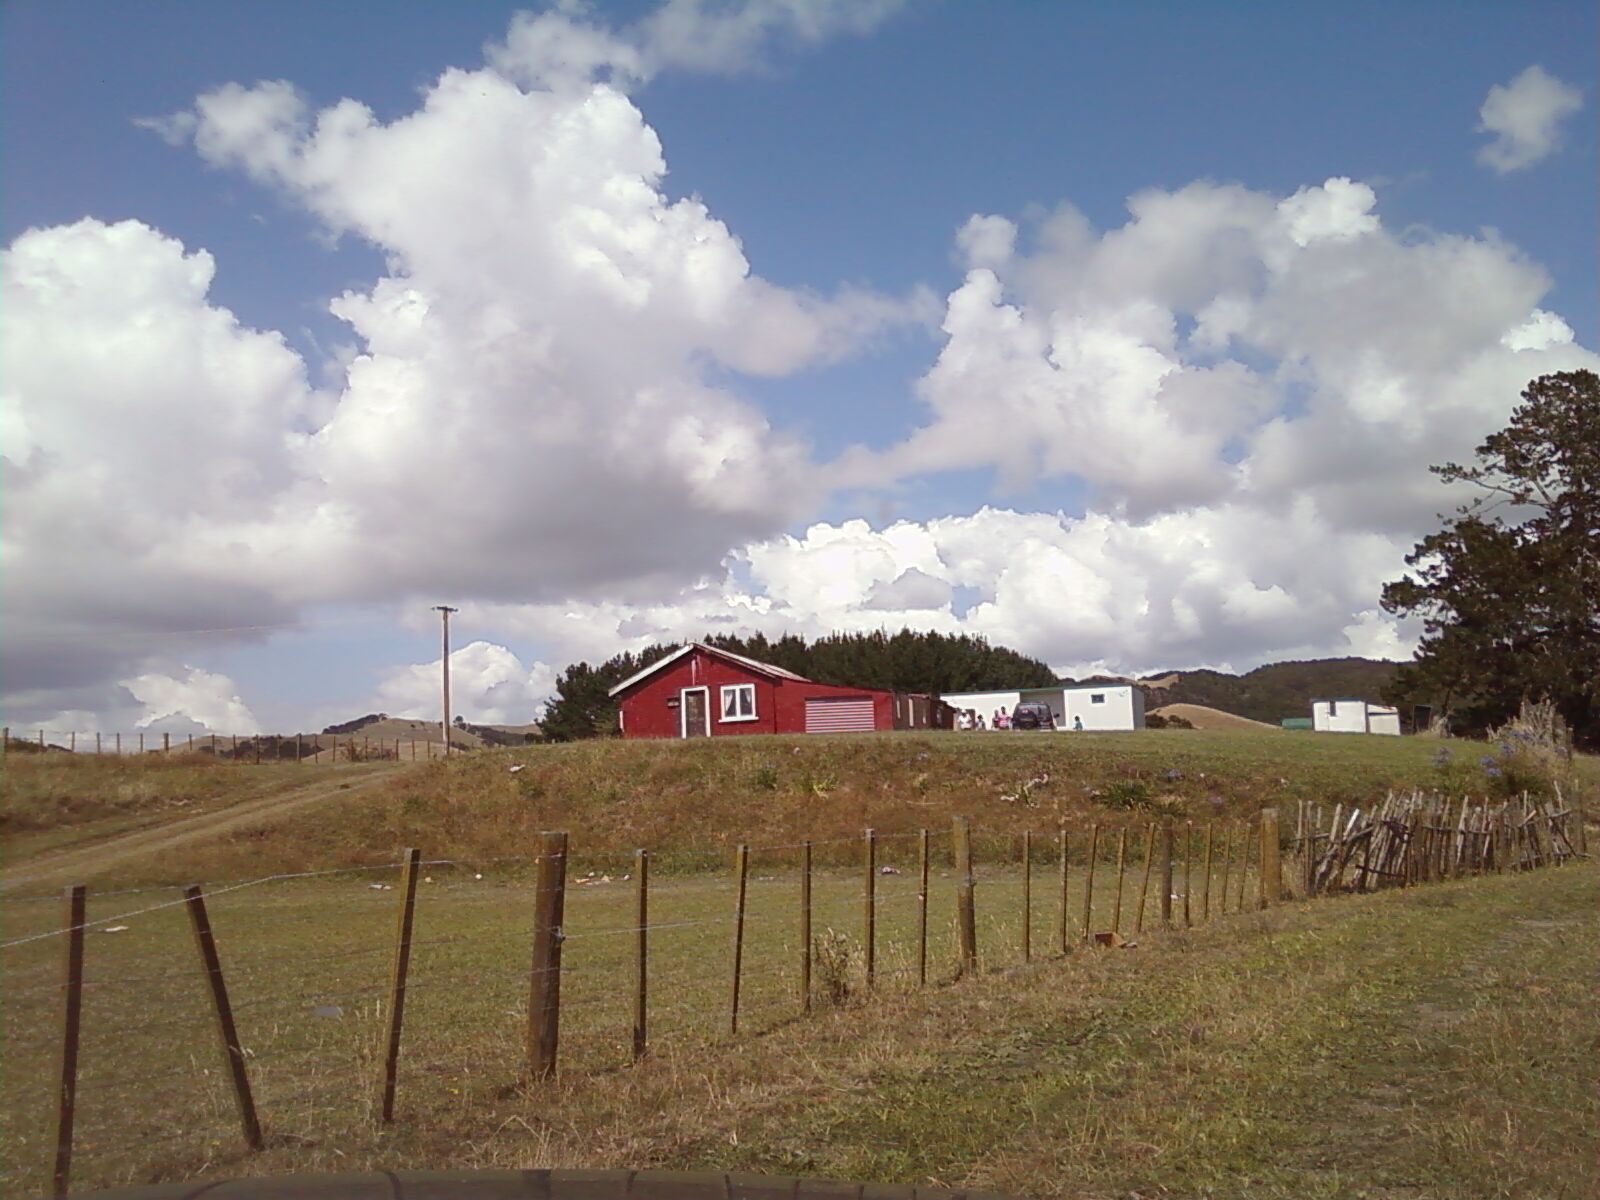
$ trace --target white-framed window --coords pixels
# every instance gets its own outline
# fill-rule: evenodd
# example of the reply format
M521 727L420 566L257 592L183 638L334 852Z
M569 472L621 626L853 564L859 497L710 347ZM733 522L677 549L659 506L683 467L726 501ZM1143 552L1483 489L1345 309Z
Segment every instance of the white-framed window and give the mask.
M1090 700L1092 704L1101 704L1105 703L1105 694L1091 694Z
M723 685L720 689L722 722L752 721L757 719L754 684Z

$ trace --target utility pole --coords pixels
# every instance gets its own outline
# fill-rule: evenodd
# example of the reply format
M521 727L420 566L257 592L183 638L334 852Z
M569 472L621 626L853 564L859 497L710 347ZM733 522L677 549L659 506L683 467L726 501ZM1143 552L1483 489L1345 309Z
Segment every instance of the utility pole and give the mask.
M449 616L460 610L446 605L434 606L434 610L441 613L442 621L442 677L444 753L447 759L450 753L451 714L449 660L450 653L449 630Z

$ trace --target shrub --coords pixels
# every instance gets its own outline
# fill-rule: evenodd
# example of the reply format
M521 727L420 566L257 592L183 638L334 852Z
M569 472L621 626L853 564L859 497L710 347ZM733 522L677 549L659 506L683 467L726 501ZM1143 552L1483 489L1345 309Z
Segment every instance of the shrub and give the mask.
M838 1008L848 1002L853 992L853 973L857 952L850 937L829 927L821 936L813 940L813 977L824 1003Z

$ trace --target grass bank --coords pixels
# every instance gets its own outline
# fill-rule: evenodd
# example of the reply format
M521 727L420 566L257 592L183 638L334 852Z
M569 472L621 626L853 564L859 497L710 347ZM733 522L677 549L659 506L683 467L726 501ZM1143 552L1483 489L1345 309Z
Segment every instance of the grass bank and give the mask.
M494 751L403 769L372 795L304 811L185 849L183 878L238 878L262 873L384 861L398 846L419 845L434 857L482 858L527 852L539 829L567 828L581 852L610 853L640 847L680 853L685 865L725 863L733 844L849 839L869 825L890 834L947 828L953 814L972 816L982 832L1002 838L1100 819L1141 819L1158 814L1199 821L1253 813L1267 803L1293 810L1296 800L1367 805L1391 789L1481 791L1488 779L1473 772L1484 745L1450 742L1450 762L1439 765L1437 740L1241 731L1146 731L1127 734L997 733L725 738L706 741L606 741ZM171 864L145 864L142 877L180 882ZM1592 792L1600 781L1600 762L1579 760Z

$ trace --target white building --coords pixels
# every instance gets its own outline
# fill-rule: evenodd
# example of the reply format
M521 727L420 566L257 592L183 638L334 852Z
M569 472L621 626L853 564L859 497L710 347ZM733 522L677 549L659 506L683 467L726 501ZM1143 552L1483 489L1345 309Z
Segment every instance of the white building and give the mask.
M1396 708L1372 704L1364 700L1342 698L1312 701L1312 714L1313 730L1323 732L1363 733L1398 736L1401 732L1399 714Z
M1072 731L1080 727L1085 731L1124 731L1146 728L1143 693L1133 685L1105 685L1072 688L1047 687L942 694L939 698L959 711L970 710L982 716L986 724L992 728L994 714L1003 707L1009 715L1021 701L1047 703L1054 715L1057 731Z

